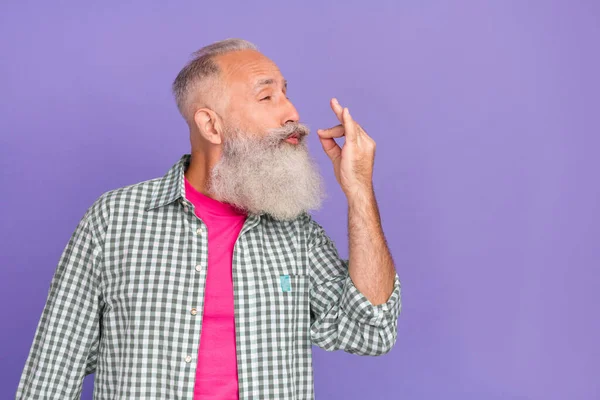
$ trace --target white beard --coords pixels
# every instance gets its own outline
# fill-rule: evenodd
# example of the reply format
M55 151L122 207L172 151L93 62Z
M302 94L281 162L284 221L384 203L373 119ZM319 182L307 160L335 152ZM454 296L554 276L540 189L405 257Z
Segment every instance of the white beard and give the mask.
M301 124L294 124L306 133L298 139L298 144L292 144L281 140L292 131L282 128L273 130L267 135L250 135L237 128L227 129L224 136L222 157L212 169L208 185L208 192L223 202L229 203L245 212L252 214L266 213L279 220L293 220L305 211L319 209L326 197L324 181L319 171L318 165L310 156L306 143L307 127Z

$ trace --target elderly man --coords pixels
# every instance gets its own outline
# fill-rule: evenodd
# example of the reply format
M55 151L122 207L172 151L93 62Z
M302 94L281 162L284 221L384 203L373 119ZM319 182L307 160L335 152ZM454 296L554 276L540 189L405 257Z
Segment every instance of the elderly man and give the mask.
M185 154L163 176L105 192L90 206L73 233L59 261L16 394L17 399L79 399L84 376L95 372L94 399L314 399L311 343L329 351L340 350L355 354L376 356L389 352L396 342L401 286L381 226L372 183L375 143L334 98L330 105L340 124L317 132L322 147L333 163L335 175L348 200L349 259L341 259L333 242L307 211L319 208L324 197L323 181L306 148L308 131L287 95L287 83L277 66L247 41L229 38L200 49L178 75L172 85L177 105L190 130L191 154ZM345 143L341 149L334 139L345 135Z

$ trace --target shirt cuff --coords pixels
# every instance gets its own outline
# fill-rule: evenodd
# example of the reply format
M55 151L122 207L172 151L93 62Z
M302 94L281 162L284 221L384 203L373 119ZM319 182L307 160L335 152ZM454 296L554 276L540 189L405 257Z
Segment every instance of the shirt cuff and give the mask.
M400 312L401 304L401 287L398 275L396 272L393 292L384 304L373 305L364 294L357 289L349 274L345 280L344 289L341 300L341 309L349 318L361 324L366 324L381 327L385 326L391 323L396 323Z

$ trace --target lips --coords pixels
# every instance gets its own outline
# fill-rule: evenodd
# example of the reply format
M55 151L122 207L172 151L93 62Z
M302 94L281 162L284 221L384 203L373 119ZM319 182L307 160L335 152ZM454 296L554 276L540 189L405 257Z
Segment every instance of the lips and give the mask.
M301 136L297 133L293 133L283 140L289 143L296 144L300 143L299 142L299 136Z

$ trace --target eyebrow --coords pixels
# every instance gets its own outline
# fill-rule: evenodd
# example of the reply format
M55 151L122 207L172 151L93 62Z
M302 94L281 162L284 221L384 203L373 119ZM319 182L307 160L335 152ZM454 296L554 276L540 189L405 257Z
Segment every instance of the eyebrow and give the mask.
M262 79L257 82L255 86L255 91L258 91L259 88L263 86L275 84L275 80L271 78L266 78L268 79ZM287 80L284 79L284 87L287 91Z

